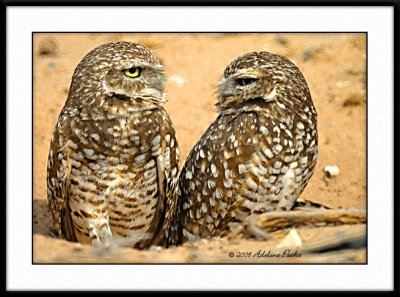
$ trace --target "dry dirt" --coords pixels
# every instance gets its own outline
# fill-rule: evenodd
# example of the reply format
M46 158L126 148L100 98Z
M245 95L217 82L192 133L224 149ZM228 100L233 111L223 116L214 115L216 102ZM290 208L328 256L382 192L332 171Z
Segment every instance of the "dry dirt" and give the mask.
M98 45L113 41L130 41L140 43L156 51L164 64L168 78L167 85L168 101L166 105L175 127L181 151L181 165L192 147L216 116L214 91L222 71L230 61L247 52L254 51L268 51L285 56L294 62L305 76L318 112L319 148L319 160L315 173L301 198L333 208L366 208L366 36L362 34L158 34L115 33L111 34L54 34L36 33L33 37L33 69L34 81L33 96L34 128L33 247L33 263L59 263L63 262L78 263L106 262L119 263L184 263L215 262L228 263L253 262L258 263L281 262L324 263L366 263L366 249L362 248L318 254L304 254L299 257L237 257L242 252L255 252L262 250L279 253L276 246L288 232L288 229L274 232L271 240L259 241L248 239L212 239L165 250L140 251L126 248L107 251L97 251L88 246L57 239L50 233L51 219L47 209L46 190L46 168L49 145L53 129L66 98L72 74L76 66L85 54ZM307 245L337 234L358 232L365 229L365 224L351 225L296 228L303 242ZM324 177L323 168L327 165L337 165L340 169L340 175L329 179ZM235 252L235 257L229 257L229 252Z

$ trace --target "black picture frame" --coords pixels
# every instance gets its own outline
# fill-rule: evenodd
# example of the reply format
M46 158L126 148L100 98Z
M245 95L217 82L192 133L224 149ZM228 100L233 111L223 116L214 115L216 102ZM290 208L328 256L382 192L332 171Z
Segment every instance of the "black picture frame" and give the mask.
M115 1L111 3L108 1L80 1L76 0L66 1L61 1L56 4L52 1L21 1L15 0L13 1L2 1L1 5L3 29L3 42L2 51L3 61L3 77L7 78L7 7L14 6L52 6L56 5L71 6L88 6L92 5L103 6L130 6L134 5L143 6L162 6L167 5L176 6L187 5L186 1L146 1L138 0L133 4L126 1ZM322 1L263 1L253 1L247 1L246 6L279 6L283 5L292 6L377 6L375 7L385 6L394 7L394 21L393 28L394 34L393 38L394 42L394 71L393 76L396 82L398 71L398 5L397 1L347 1L343 0L322 2ZM398 281L398 266L399 262L397 252L399 248L398 230L397 228L399 224L398 218L399 206L397 199L393 199L394 207L394 239L393 288L392 293L399 292ZM237 1L196 1L190 3L190 5L209 6L243 6ZM7 131L7 86L4 80L3 94L3 98L6 98L3 102L3 134L7 142L7 136L11 132ZM3 209L4 243L7 239L7 215L6 211L7 207L7 200L13 198L7 196L7 185L5 185L5 198L3 204ZM394 85L394 98L398 98L398 85ZM10 148L6 145L5 154L5 165L10 166L7 161L7 152ZM5 264L4 269L4 276L7 283L7 267ZM7 255L5 251L4 258L4 263L7 263ZM7 166L3 171L7 177ZM7 286L5 286L5 291L8 291Z

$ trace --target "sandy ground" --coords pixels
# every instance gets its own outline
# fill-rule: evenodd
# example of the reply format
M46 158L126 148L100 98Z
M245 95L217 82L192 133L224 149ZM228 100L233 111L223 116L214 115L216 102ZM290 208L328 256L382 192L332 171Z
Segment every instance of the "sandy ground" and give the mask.
M303 255L299 257L236 257L229 257L229 252L251 251L254 255L259 250L273 250L289 230L274 232L272 240L258 241L247 239L215 239L163 250L140 251L131 249L114 249L110 251L96 251L89 246L64 241L53 237L50 232L51 218L47 209L46 190L46 163L51 135L66 98L72 74L76 66L85 54L98 45L112 41L130 41L140 43L156 51L166 68L168 102L165 106L171 117L175 127L181 151L181 165L192 147L217 115L215 107L216 98L213 94L222 71L236 57L251 51L268 51L285 56L294 62L305 76L318 112L319 148L319 160L314 176L300 198L334 208L366 208L366 39L364 34L129 34L125 33L105 34L40 34L33 35L33 46L34 160L33 215L33 262L38 263L52 263L71 262L75 263L98 262L129 263L139 262L146 263L228 262L232 263L249 262L263 263L272 262L343 263L347 262L366 263L366 252L364 248L313 255ZM332 234L357 232L366 228L364 223L359 225L325 226L314 228L303 227L297 229L304 244L311 244ZM322 169L327 165L336 165L341 169L338 177L326 179Z

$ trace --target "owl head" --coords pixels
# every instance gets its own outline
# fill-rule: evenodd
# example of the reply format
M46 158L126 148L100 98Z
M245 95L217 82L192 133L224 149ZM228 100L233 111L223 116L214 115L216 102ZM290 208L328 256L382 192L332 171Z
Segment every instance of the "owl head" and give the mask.
M239 57L233 61L227 66L219 83L218 88L218 96L219 101L217 105L220 111L234 107L243 106L247 104L255 103L262 104L266 107L273 107L277 106L282 108L289 107L300 107L297 105L303 105L307 100L311 100L308 88L304 78L300 71L294 64L284 57L267 52L251 52Z
M76 68L73 76L68 100L75 104L86 105L108 108L117 108L121 105L127 106L138 104L156 104L164 102L164 80L163 67L160 62L155 53L142 45L128 42L117 42L104 44L95 48L85 56Z

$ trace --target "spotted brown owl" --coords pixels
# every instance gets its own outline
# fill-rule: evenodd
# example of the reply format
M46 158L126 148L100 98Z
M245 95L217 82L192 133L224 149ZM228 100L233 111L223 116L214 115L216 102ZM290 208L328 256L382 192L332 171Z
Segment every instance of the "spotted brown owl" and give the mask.
M165 101L163 67L154 52L141 45L128 42L107 43L94 49L86 55L76 68L73 75L68 97L59 117L52 138L49 152L47 178L48 201L58 236L71 241L78 241L84 243L107 243L113 238L126 238L128 245L144 248L158 243L163 236L175 205L174 194L178 173L179 150L172 123L163 105ZM128 239L140 234L146 234L139 240L131 243Z
M208 237L225 235L248 216L278 210L290 210L312 176L317 160L318 151L317 116L306 81L298 68L286 58L267 52L252 52L237 58L226 68L219 83L218 94L218 116L194 147L187 158L179 177L179 183L177 210L169 236L172 243L180 243Z

